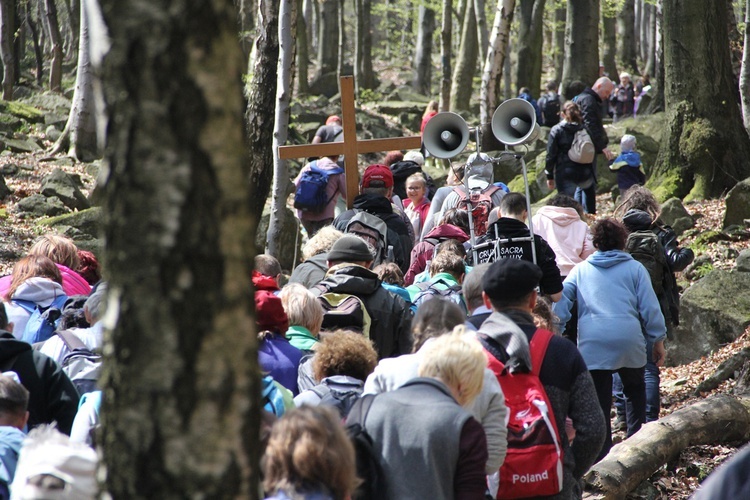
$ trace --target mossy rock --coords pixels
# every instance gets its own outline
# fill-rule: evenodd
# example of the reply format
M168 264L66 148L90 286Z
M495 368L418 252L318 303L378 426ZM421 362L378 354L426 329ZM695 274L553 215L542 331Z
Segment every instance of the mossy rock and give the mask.
M726 209L723 223L723 227L727 227L731 225L743 225L745 220L750 218L750 178L741 181L730 190L726 198Z
M44 110L67 114L72 106L71 100L60 94L51 92L46 92L41 94L34 94L27 98L21 99L19 103Z
M401 101L408 101L418 103L421 107L420 114L422 114L427 104L431 100L429 96L422 95L409 86L403 85L393 91L387 96L388 100Z
M38 225L48 228L55 228L63 232L67 228L74 228L80 233L88 236L92 238L99 238L101 222L101 207L93 207L88 209L77 211L67 214L43 219L38 222Z
M411 101L387 101L376 104L374 108L377 112L392 116L398 116L402 113L409 113L421 115L424 110L424 104Z
M41 123L44 119L44 113L35 107L16 101L0 101L0 109L17 117L33 123Z
M5 113L0 113L0 132L12 133L20 129L24 123L21 119L13 115Z

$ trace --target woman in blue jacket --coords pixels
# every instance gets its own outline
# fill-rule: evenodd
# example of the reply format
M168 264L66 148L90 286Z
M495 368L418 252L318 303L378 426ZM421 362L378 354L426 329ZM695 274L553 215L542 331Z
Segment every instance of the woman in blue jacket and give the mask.
M646 399L644 375L648 349L653 350L653 360L659 367L663 364L665 353L663 341L666 335L665 323L647 271L624 250L627 234L625 227L615 219L607 218L598 222L592 229L593 243L598 250L573 269L564 282L563 298L553 306L563 325L568 321L574 300L578 305L578 347L593 378L599 401L605 416L610 415L612 400L612 374L618 372L623 382L624 392L629 402L627 409L628 437L638 431L646 419ZM611 422L607 418L607 437L599 458L605 456L611 447Z

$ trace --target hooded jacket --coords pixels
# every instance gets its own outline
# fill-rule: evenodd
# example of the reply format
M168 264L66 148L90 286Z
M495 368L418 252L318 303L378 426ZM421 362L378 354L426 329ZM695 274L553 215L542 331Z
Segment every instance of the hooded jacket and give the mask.
M674 231L670 226L662 224L659 220L653 222L651 217L647 212L640 210L629 210L623 218L623 222L630 232L634 231L650 229L655 231L661 243L665 250L668 264L671 272L682 272L694 259L694 252L689 248L679 248L679 242Z
M311 288L324 278L328 268L327 261L327 252L311 257L295 267L289 279L289 283L299 283L303 285L307 288Z
M8 322L14 325L13 330L18 338L21 337L31 314L21 306L13 302L15 300L23 300L32 302L41 307L49 307L52 302L58 297L66 295L61 285L47 278L34 277L29 279L24 282L16 289L10 302L5 303L6 312L8 317Z
M361 266L350 264L340 264L331 268L325 278L312 290L320 294L329 292L351 294L361 299L371 319L370 332L370 338L374 343L379 359L409 353L412 346L411 325L412 313L407 302L400 297L388 291L381 286L381 281L375 273Z
M588 86L585 90L574 99L580 108L584 123L583 124L590 136L595 147L597 153L600 153L608 146L609 140L603 126L604 103L597 93Z
M28 409L29 413L29 428L56 421L58 429L65 434L69 434L78 407L79 395L75 387L59 366L49 357L37 351L32 350L31 344L15 339L10 332L0 330L0 371L13 371L17 373L22 384L30 392Z
M634 185L644 185L646 181L646 176L641 161L640 153L633 151L622 153L617 157L609 168L617 173L618 187L622 193Z
M407 198L405 186L406 179L411 175L418 173L424 175L427 185L425 195L428 199L432 199L437 189L434 180L427 173L423 171L421 166L417 162L409 160L405 160L395 163L389 166L394 178L393 193L403 200Z
M570 159L568 153L573 143L576 133L584 128L582 124L562 121L550 129L547 145L547 153L545 167L545 172L547 179L555 179L558 184L560 179L565 179L581 186L586 186L587 183L593 182L593 171L589 168Z
M415 276L425 270L427 261L431 260L436 244L449 239L455 239L462 243L466 242L469 238L463 230L456 226L449 224L444 224L436 227L427 234L423 241L417 244L412 250L410 258L410 266L404 277L404 281L407 286L413 284Z
M583 261L595 251L589 227L580 217L577 211L571 207L544 206L539 209L532 219L534 232L544 239L555 252L556 262L562 277L567 276L575 265Z
M646 269L626 252L619 250L611 250L603 252L598 251L588 257L586 261L575 267L565 280L562 300L552 305L560 320L560 324L565 325L570 318L572 303L576 300L578 308L578 346L589 370L616 370L620 368L640 368L646 365L646 339L653 343L663 340L666 335L665 321Z

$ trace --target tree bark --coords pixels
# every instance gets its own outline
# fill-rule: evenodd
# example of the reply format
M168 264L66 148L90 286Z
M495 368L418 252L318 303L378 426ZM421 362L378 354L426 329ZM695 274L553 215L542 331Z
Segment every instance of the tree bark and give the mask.
M488 49L489 41L489 34L487 26L487 21L485 11L485 0L473 0L473 6L475 14L477 30L478 50L478 57L481 62L485 61Z
M0 0L0 59L3 65L2 99L8 101L13 99L13 87L15 80L14 69L15 67L13 45L14 29L12 21L14 8L11 0Z
M344 56L346 35L345 34L345 18L344 16L345 0L339 0L338 11L338 20L337 24L338 28L338 45L337 52L338 56L336 69L337 79L337 83L339 91L339 95L341 95L341 88L340 81L342 76L344 76Z
M673 196L691 199L702 199L721 196L738 182L750 176L750 139L744 129L740 111L738 89L735 84L728 44L726 9L724 2L706 3L696 0L665 0L663 5L665 103L668 111L667 126L663 136L653 175L649 182L658 198L664 200Z
M375 89L378 84L378 80L375 75L372 58L372 33L371 22L372 0L362 0L362 10L361 14L363 26L362 38L362 49L361 70L362 80L359 85L363 89Z
M567 8L565 39L565 56L562 83L563 95L567 100L573 97L568 88L573 81L580 81L587 85L592 85L598 77L599 58L598 51L598 30L600 7L599 0L569 0Z
M558 85L561 84L564 64L565 48L565 35L566 17L567 11L566 7L563 5L555 8L555 12L554 33L553 37L554 43L553 51L554 71L554 78Z
M645 34L646 57L644 58L645 64L645 73L652 75L656 72L656 65L658 64L657 47L657 32L660 15L656 5L648 4L647 17L646 15L647 22L645 28Z
M539 97L539 91L541 84L543 29L543 21L545 0L520 0L519 5L519 33L517 39L516 57L517 62L515 79L517 92L523 87L529 87L535 97Z
M733 0L724 0L727 11L727 24L729 39L729 43L731 58L733 73L736 84L739 85L739 77L741 69L743 55L742 51L743 41L742 35L739 31L733 7Z
M451 93L451 110L468 110L470 107L470 101L473 88L472 82L476 68L478 46L476 26L476 20L473 8L467 6L462 29L460 49L457 56L455 69L452 80Z
M62 44L57 16L57 11L54 0L43 0L44 11L49 38L51 45L52 58L50 64L49 86L51 91L56 92L61 92L62 68L63 57Z
M617 30L615 12L613 7L608 0L603 0L601 4L602 43L602 55L601 59L604 65L605 72L613 81L618 82L619 78L619 72L617 68L616 58L617 38Z
M35 64L36 72L35 79L38 86L42 87L43 65L43 60L42 49L39 42L39 32L38 27L33 18L28 2L25 6L25 19L31 35L35 59Z
M682 450L690 446L714 444L741 440L746 441L750 438L750 399L743 397L739 398L721 394L712 397L676 411L658 421L644 425L639 432L614 447L606 457L591 468L584 477L586 498L621 499L654 473L662 465L676 458Z
M79 39L78 59L74 94L68 119L61 135L52 147L51 155L68 146L68 155L76 160L89 162L101 157L97 136L96 110L94 98L93 78L90 55L90 34L89 11L86 7L88 0L84 0L80 5Z
M431 96L432 43L433 35L435 28L435 11L424 6L419 6L419 25L417 41L414 60L414 76L412 82L412 86L416 92L427 96Z
M77 60L78 56L77 51L80 45L79 34L80 36L80 25L81 19L80 17L82 0L69 0L64 4L66 4L69 16L69 25L71 36L71 50L69 55L71 60Z
M442 0L441 32L440 36L441 42L441 77L440 90L439 109L442 111L449 111L451 99L451 85L452 65L451 61L452 53L451 45L452 45L452 0Z
M255 12L254 8L257 7L252 0L234 0L235 5L237 10L238 18L239 36L242 49L246 59L249 57L252 46L252 31L254 27L254 16Z
M296 58L297 80L297 94L301 96L309 93L308 73L309 61L309 38L307 32L308 27L305 18L302 14L303 10L303 0L296 0L297 4L296 29Z
M255 51L259 54L254 65L248 93L248 104L246 113L247 127L251 154L250 163L250 184L255 187L254 195L251 201L251 210L259 219L268 196L272 180L274 160L273 144L273 128L267 119L275 114L276 105L277 65L279 53L278 28L278 9L275 0L260 0L261 12L259 30L255 43Z
M320 18L318 36L318 75L323 75L337 70L339 57L339 21L338 8L339 0L319 0L320 10Z
M278 76L273 146L273 152L278 151L279 145L285 144L287 140L290 111L290 96L292 69L296 33L293 29L296 15L295 8L296 0L282 0L279 4L278 36L279 42ZM271 214L267 239L268 244L267 249L268 253L278 257L280 253L280 243L287 213L286 201L289 193L290 177L286 160L279 159L278 154L274 154L274 170L271 206Z
M744 126L749 136L750 134L750 2L746 2L745 6L744 29L744 35L743 56L740 77L740 86L739 86L741 98Z
M635 32L635 0L624 0L622 7L617 16L617 59L624 69L632 73L638 73L636 41Z
M113 43L103 73L109 116L104 210L105 264L110 284L105 327L112 330L105 347L104 401L102 419L106 493L112 498L258 498L258 480L260 391L250 275L256 219L249 205L255 186L247 183L248 155L243 133L242 75L245 64L237 35L236 15L232 1L151 0L148 4L124 0L103 0L103 11Z

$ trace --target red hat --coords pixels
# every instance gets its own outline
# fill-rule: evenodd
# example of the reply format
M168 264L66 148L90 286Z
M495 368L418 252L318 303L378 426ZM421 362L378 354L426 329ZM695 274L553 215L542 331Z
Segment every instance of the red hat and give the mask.
M369 166L368 166L364 173L362 181L362 188L372 187L370 185L372 181L379 181L384 183L384 186L376 186L379 187L391 188L394 184L393 174L388 166L381 164L374 164Z
M339 116L336 115L332 115L328 117L325 124L327 125L331 125L334 121L335 122L341 123L341 120Z
M260 290L255 292L256 323L261 331L271 331L279 334L283 334L287 331L289 324L288 318L285 312L280 298L275 295L270 291Z

